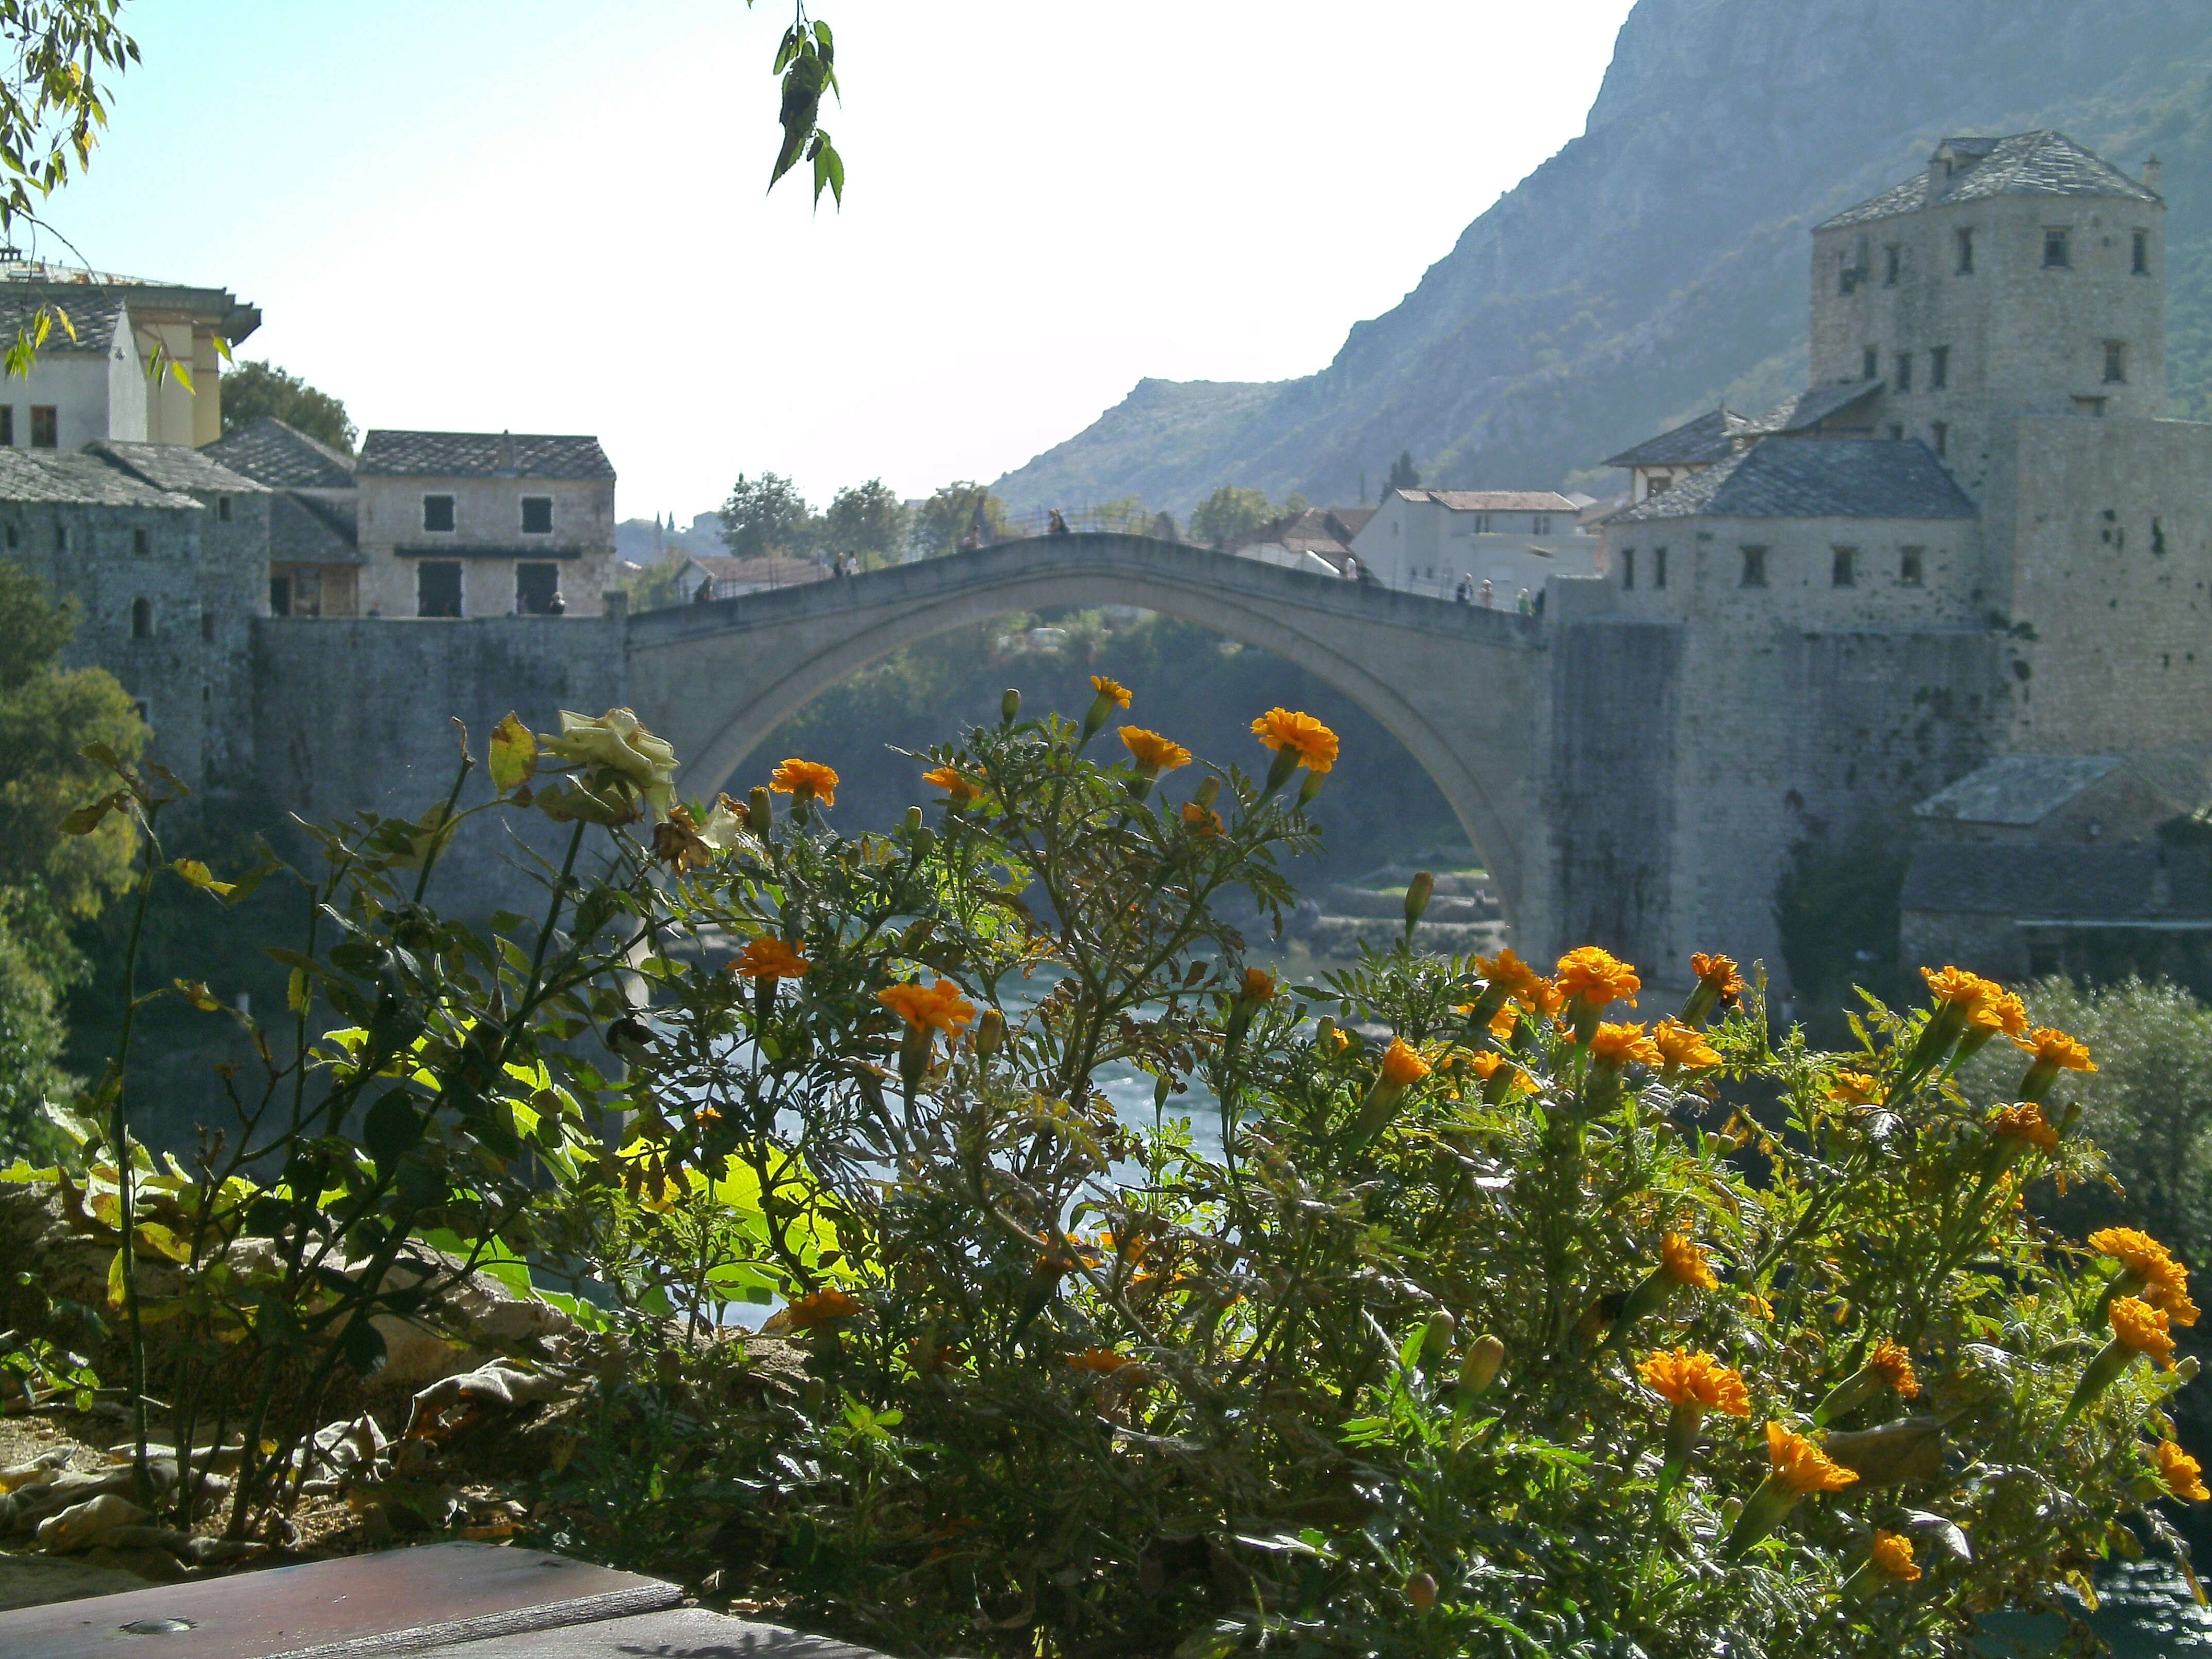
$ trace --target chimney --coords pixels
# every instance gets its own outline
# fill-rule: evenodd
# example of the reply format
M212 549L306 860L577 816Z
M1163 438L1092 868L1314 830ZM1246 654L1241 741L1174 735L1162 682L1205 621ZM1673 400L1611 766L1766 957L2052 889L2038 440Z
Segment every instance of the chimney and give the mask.
M2142 183L2146 188L2154 192L2160 191L2161 164L2157 155L2154 155L2146 160L2143 168Z

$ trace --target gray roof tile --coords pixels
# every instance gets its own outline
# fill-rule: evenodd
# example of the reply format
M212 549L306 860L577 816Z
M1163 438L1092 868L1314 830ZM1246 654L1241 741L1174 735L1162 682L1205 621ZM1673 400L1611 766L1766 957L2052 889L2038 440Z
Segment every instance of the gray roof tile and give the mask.
M1402 489L1394 492L1410 500L1432 501L1456 512L1498 511L1575 514L1577 504L1553 491L1482 491L1442 489Z
M88 453L0 447L0 502L88 505L202 511L201 503L191 496L160 489Z
M2120 757L2109 755L2014 755L1994 760L1917 804L1913 810L1917 816L1971 823L2029 827L2123 765Z
M2041 130L2000 138L1957 137L1945 140L1936 155L1948 149L1955 159L1952 175L1931 180L1927 170L1824 222L1817 229L1844 228L1910 213L1926 206L2010 195L2090 196L2160 203L2161 197L2061 133Z
M351 507L289 491L278 491L271 499L270 520L270 557L273 562L327 564L358 564L367 562L356 543L355 517Z
M1627 468L1648 466L1714 464L1733 453L1735 437L1750 428L1750 421L1723 406L1642 442L1606 461L1607 466Z
M198 491L238 494L266 493L264 485L223 465L202 451L186 446L98 440L87 448L158 489L189 493Z
M202 453L233 471L273 488L345 489L353 488L353 459L272 416L263 416L246 423L205 447Z
M1747 431L1754 434L1784 434L1805 430L1883 390L1886 382L1878 378L1817 386L1792 398L1747 423Z
M51 324L41 353L106 355L113 345L129 295L126 286L110 283L50 283L0 279L0 340L11 343L19 331L30 328L42 305L59 312L69 319L67 330L57 320Z
M2212 860L2204 852L2140 842L2100 847L2070 844L2031 844L1996 849L1970 843L1923 842L1911 853L1899 904L1905 911L2004 915L2029 921L2140 921L2212 920Z
M1926 447L1916 440L1766 438L1613 518L1612 524L1695 517L1768 518L1970 519L1978 510Z
M357 471L360 474L456 478L508 477L569 480L612 480L616 474L597 439L593 436L428 432L378 429L366 433Z

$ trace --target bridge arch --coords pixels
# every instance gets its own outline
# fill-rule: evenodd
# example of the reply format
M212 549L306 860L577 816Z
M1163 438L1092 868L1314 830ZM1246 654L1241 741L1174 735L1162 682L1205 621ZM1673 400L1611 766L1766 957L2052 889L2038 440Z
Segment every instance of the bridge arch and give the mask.
M1496 880L1507 919L1524 927L1537 847L1532 760L1538 730L1540 623L1291 570L1147 538L1091 533L1024 540L842 580L638 615L627 626L628 677L632 702L647 725L677 744L685 793L708 796L724 787L769 732L818 694L903 647L1004 612L1114 603L1154 610L1294 661L1346 696L1398 739L1437 785Z

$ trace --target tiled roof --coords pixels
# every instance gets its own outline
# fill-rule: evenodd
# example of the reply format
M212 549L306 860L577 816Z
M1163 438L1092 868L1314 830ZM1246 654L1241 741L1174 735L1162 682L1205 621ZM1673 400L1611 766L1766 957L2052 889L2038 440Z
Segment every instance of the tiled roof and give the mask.
M357 546L352 508L289 491L278 491L270 503L269 556L273 562L328 564L357 564L368 562Z
M1233 552L1248 546L1278 544L1295 552L1309 551L1340 559L1358 534L1372 518L1376 508L1310 508L1278 519L1264 527L1231 540L1225 550Z
M454 478L507 477L568 480L611 480L617 476L597 439L592 436L425 432L378 429L366 433L357 471L360 474Z
M1480 491L1416 489L1398 490L1395 493L1411 501L1434 502L1455 512L1498 511L1575 514L1577 506L1562 495L1552 491Z
M1832 382L1814 387L1790 398L1747 423L1745 430L1751 434L1785 434L1807 429L1883 390L1886 382L1877 378L1843 382Z
M48 307L67 317L70 327L65 329L58 319L52 322L40 353L106 355L113 346L129 291L118 283L55 283L0 280L0 342L12 343L20 331L30 329L41 306Z
M2005 915L2028 921L2212 921L2212 859L2201 850L2172 848L2149 842L2117 845L2039 844L2005 847L1998 857L1986 846L1953 842L1923 842L1911 852L1899 903L1905 911Z
M264 493L265 486L211 459L204 450L195 450L189 446L96 440L88 449L158 489L189 493L200 491L234 494Z
M2039 823L2052 811L2118 769L2124 763L2118 756L2015 755L1994 760L1917 804L1913 810L1917 816L1965 822L2027 827Z
M1733 453L1735 437L1750 428L1750 421L1723 406L1648 440L1607 460L1607 466L1626 468L1650 466L1714 464Z
M201 503L192 497L156 489L91 453L0 447L0 501L143 507L201 511Z
M1925 446L1916 440L1775 438L1765 439L1614 517L1613 524L1693 517L1946 520L1975 518L1977 509Z
M1817 229L1845 228L1908 213L1931 205L2013 195L2118 197L2155 204L2162 198L2059 132L2039 131L2000 138L1959 137L1946 139L1935 154L1940 161L1948 151L1954 170L1948 178L1923 172L1823 222Z
M260 416L206 446L202 452L231 470L274 488L344 489L353 488L353 458L313 439L274 416Z
M792 586L825 579L828 574L823 567L811 561L783 557L756 558L691 554L685 562L687 570L695 569L720 582L740 582L765 586Z

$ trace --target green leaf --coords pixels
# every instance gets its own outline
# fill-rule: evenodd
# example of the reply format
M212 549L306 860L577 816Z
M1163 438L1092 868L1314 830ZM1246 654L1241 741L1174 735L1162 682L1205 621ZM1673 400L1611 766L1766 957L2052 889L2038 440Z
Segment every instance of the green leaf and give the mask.
M208 866L196 860L180 858L173 861L170 867L178 876L194 887L213 894L219 898L227 897L235 890L235 884L214 879Z
M125 793L118 790L70 812L60 821L59 829L64 835L81 836L93 833L111 812L122 810L127 798Z
M370 1107L363 1120L362 1145L381 1170L389 1171L420 1141L424 1124L423 1116L404 1093L396 1090L386 1093Z
M494 786L501 793L508 793L532 775L536 769L538 749L535 735L510 711L495 727L489 744L489 763Z
M357 1312L350 1320L339 1340L340 1352L359 1376L367 1379L382 1370L388 1356L385 1339L366 1316Z

